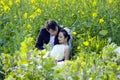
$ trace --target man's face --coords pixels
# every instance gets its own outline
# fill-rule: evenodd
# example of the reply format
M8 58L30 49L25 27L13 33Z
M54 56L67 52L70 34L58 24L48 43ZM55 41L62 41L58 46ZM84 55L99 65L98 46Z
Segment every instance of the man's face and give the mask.
M57 35L58 29L56 26L56 30L51 30L53 29L46 30L51 34L49 35L56 36Z

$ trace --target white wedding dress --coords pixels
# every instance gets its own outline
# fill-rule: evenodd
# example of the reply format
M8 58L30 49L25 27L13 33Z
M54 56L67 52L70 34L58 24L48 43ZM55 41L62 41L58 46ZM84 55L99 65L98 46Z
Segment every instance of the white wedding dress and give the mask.
M57 61L57 65L53 68L57 69L55 68L61 68L65 63L66 62L62 61L64 59L65 55L64 56L65 50L66 48L70 48L68 45L60 44L56 45L55 45L51 51L46 53L43 57L44 58L48 58L48 56L52 58L56 61ZM40 65L37 66L38 69L42 69L42 66Z
M70 47L68 45L60 44L59 45L55 45L51 51L50 53L50 57L54 58L56 61L60 61L60 62L57 62L57 67L62 67L64 65L64 61L61 61L62 60L63 60L65 56L64 55L65 49Z

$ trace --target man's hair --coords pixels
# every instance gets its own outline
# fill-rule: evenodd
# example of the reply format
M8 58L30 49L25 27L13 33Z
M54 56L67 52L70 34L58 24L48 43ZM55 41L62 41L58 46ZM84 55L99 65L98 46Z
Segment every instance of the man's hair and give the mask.
M56 22L53 20L48 20L49 21L46 21L45 26L49 31L49 29L56 30L57 25L58 26Z

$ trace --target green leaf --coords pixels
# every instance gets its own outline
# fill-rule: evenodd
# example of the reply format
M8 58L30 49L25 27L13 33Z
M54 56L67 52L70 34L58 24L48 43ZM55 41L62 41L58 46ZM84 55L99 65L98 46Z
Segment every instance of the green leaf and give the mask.
M103 36L107 35L108 31L109 30L102 30L98 33Z

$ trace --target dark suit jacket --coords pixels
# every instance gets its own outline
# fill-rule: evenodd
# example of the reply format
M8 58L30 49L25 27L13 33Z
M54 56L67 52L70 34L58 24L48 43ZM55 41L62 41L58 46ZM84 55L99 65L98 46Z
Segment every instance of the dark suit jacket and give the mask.
M44 44L48 44L50 40L50 33L45 29L47 28L43 28L39 33L37 38L35 47L41 50L44 49L43 46ZM55 37L54 45L59 44L58 37L58 35L59 31L63 28L59 27L58 28L58 32L56 36Z

